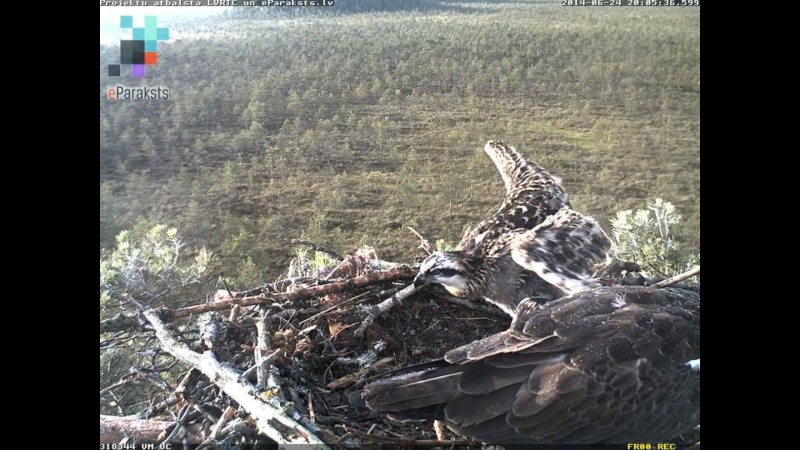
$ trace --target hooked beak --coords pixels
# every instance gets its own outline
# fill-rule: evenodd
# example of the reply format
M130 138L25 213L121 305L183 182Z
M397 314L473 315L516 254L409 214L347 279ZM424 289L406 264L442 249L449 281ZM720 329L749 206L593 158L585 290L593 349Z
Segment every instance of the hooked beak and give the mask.
M414 281L414 285L415 289L418 289L426 284L427 284L427 282L424 274L420 273L415 277Z

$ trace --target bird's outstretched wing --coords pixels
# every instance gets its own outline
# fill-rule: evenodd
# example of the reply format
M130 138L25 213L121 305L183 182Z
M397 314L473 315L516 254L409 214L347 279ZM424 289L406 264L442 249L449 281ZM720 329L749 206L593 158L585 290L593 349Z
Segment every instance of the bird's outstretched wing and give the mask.
M566 206L531 230L518 233L511 242L511 254L515 262L524 268L534 272L546 281L560 288L568 294L596 288L600 285L592 279L597 264L610 262L609 252L612 242L596 221L569 208Z
M663 441L689 431L699 423L700 397L699 368L700 338L699 327L700 313L699 294L690 290L648 288L627 286L597 289L562 298L542 306L523 302L511 329L448 352L444 361L401 376L369 384L364 391L365 404L373 410L387 412L396 417L442 419L456 432L496 444L565 443L614 443Z
M480 248L482 242L491 242L497 237L515 229L531 229L565 206L569 206L569 199L562 187L560 180L541 167L525 159L517 150L498 141L490 141L485 145L484 150L494 163L500 173L506 188L506 196L501 206L495 214L479 223L474 229L468 231L462 239L458 248L467 252L473 252Z

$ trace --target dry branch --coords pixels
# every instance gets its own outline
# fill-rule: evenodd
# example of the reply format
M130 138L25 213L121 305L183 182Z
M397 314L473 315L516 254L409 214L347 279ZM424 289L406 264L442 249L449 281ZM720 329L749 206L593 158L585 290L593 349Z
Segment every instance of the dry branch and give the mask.
M176 425L175 421L170 421L146 419L141 419L135 416L114 416L100 415L100 444L110 444L117 443L126 437L130 437L136 441L151 442L156 442L160 440L165 433L170 432L172 428ZM190 444L199 444L203 442L201 426L199 425L189 425L186 437Z
M433 248L428 240L425 238L413 228L409 226L406 227L419 238L421 243L419 247L425 251L429 255L433 253Z
M309 444L316 445L323 449L329 449L321 440L299 423L287 416L280 410L271 405L260 400L252 386L238 381L239 375L236 371L220 363L211 351L206 351L202 355L193 351L186 345L178 340L167 327L159 315L159 311L149 309L144 315L156 331L156 335L166 350L177 358L197 368L243 408L254 418L259 431L274 441L280 444ZM289 432L279 430L275 425L288 428Z
M358 430L348 430L349 436L390 444L395 444L407 446L434 446L438 447L455 446L474 444L480 445L480 442L473 439L443 440L431 439L418 439L396 438L391 437L374 435L365 433Z
M279 397L285 401L280 385L274 372L270 370L272 363L284 350L280 349L272 351L272 345L269 336L270 330L267 322L268 316L268 309L264 306L260 306L259 318L256 323L257 331L257 345L255 351L255 359L257 370L257 382L256 386L258 390L273 389L277 389Z
M386 300L372 307L371 306L371 311L359 327L354 333L356 337L363 337L367 329L375 319L386 313L394 307L394 306L401 305L403 300L414 294L416 291L414 284L410 284L403 289L399 291Z
M331 293L360 288L383 282L401 281L413 279L418 270L405 267L396 269L380 272L375 272L358 277L338 282L316 286L280 294L264 294L210 303L183 308L167 313L168 317L174 320L180 318L211 311L224 310L231 308L235 305L245 306L264 305L304 300Z
M379 360L369 366L330 382L327 386L330 389L338 389L347 387L357 382L362 377L394 362L394 357L387 357Z
M437 438L440 441L444 441L446 436L446 427L443 421L439 420L434 420L433 425L434 430Z
M345 257L324 279L329 280L340 278L353 278L366 273L368 267L370 267L370 261L376 257L374 248L370 246L364 246L353 254Z
M173 441L174 438L178 436L184 427L188 417L193 408L189 407L194 404L190 402L183 406L177 420L176 421L176 425L166 437L162 436L159 436L159 447L164 448Z
M659 288L666 287L700 274L700 266L695 266L695 267L685 272L680 274L653 284L652 287Z
M168 399L145 413L149 416L170 407L175 420L149 421L160 427L150 442L158 442L173 434L175 443L184 434L207 450L220 442L263 440L258 433L280 443L290 443L324 449L325 443L353 446L348 437L363 438L362 444L376 446L474 445L474 440L449 440L440 424L435 424L436 439L413 439L419 428L380 427L371 415L349 414L348 398L364 383L363 377L381 367L385 368L435 356L440 344L431 344L429 329L441 330L442 345L462 345L460 339L464 334L473 332L471 320L488 333L497 332L492 327L503 323L468 312L444 327L437 325L452 318L452 307L445 304L426 305L424 318L419 312L367 329L373 321L416 293L413 284L401 288L416 275L417 270L406 267L360 275L374 267L377 258L364 259L350 254L339 266L334 282L313 278L285 280L243 292L220 290L210 303L171 311L164 309L117 317L105 323L106 330L128 331L135 327L138 335L153 339L153 330L166 352L197 368L190 371ZM367 368L342 376L341 367L332 366L346 355L361 354L365 348L373 351L378 340L383 342L397 359L383 358ZM192 315L197 319L196 328L187 327L187 338L206 345L189 348L165 322L171 319L187 318ZM507 316L495 307L430 291L432 297L492 314ZM133 434L125 422L119 422L120 431L106 430L107 442L118 442L125 437L146 440ZM228 322L220 316L208 323L203 312L240 309ZM687 273L656 283L655 287L668 286L700 273L698 267ZM123 420L135 416L101 416L101 440L104 417ZM241 308L260 304L260 314L253 317L254 308ZM122 384L118 382L105 390L110 394ZM367 339L353 339L351 332L357 326L356 335ZM287 288L293 292L285 292L287 285L296 281L304 282ZM352 306L358 303L378 303L370 306ZM428 311L446 316L427 316ZM382 358L381 349L374 356ZM346 333L338 332L353 327Z
M118 314L110 319L102 320L100 323L100 333L111 333L135 328L139 328L143 325L135 317L122 314Z
M338 253L320 245L313 243L309 241L298 239L292 239L291 242L294 245L304 245L310 247L312 250L320 252L325 253L332 257L338 261L341 261L345 258Z
M213 427L211 431L211 438L214 439L218 438L220 435L222 430L233 417L236 411L236 407L228 406Z

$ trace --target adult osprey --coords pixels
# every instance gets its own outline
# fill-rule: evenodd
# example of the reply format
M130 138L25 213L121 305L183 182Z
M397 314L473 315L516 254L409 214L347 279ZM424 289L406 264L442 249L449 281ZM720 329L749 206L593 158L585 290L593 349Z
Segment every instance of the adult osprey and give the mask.
M442 360L408 368L405 374L366 385L361 398L371 410L389 413L395 419L442 419L453 432L496 444L551 443L556 444L662 442L691 430L700 423L700 308L699 293L684 289L617 286L581 292L542 304L529 300L522 301L510 329L449 351Z
M517 305L522 298L533 297L548 299L599 287L591 278L597 263L607 262L611 241L595 220L571 209L568 197L561 185L561 181L536 164L526 160L519 152L499 141L489 141L483 148L499 170L506 188L506 197L498 211L466 233L454 252L435 252L423 261L414 283L416 287L431 283L440 283L454 296L472 299L484 299L496 305L514 317Z

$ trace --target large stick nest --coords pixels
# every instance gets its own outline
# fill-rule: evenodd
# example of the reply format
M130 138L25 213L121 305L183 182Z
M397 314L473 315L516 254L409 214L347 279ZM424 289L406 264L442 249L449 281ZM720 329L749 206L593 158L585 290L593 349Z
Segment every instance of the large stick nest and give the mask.
M507 329L511 319L501 311L482 304L470 305L451 303L444 291L433 288L418 292L387 313L379 316L374 306L404 288L415 275L415 270L401 267L382 272L373 253L364 249L346 258L332 271L320 278L292 277L246 292L218 291L208 303L178 310L149 311L144 314L149 324L122 316L101 324L101 331L136 327L144 338L156 331L160 351L166 351L191 367L165 400L132 417L101 416L101 443L138 442L201 444L201 448L224 448L247 444L267 444L276 441L295 443L324 443L331 447L359 448L370 445L414 447L434 444L478 447L482 444L433 427L429 422L396 422L366 409L351 407L350 402L373 376L401 367L439 358L448 350ZM682 438L683 443L699 441L699 435Z

